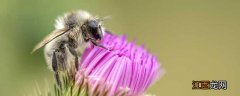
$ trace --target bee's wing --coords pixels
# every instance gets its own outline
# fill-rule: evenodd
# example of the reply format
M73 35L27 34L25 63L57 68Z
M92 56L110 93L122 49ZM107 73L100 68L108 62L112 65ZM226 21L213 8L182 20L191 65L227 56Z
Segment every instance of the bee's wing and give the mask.
M66 32L67 32L66 29L57 29L55 30L49 34L40 42L34 47L31 53L35 52L37 50L45 45L54 39L62 35Z

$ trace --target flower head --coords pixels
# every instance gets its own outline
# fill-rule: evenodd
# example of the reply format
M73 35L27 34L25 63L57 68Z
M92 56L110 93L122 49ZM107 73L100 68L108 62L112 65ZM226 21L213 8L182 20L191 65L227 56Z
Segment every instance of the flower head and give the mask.
M148 51L145 50L143 46L136 46L134 42L128 42L125 36L119 36L107 33L106 33L103 38L101 42L102 45L108 48L108 50L99 47L93 46L88 47L84 52L80 62L81 71L76 74L78 74L76 78L82 78L83 75L78 75L81 74L84 69L84 73L87 77L89 81L89 84L95 88L103 87L107 87L109 91L109 96L113 96L122 91L122 90L129 95L142 95L149 86L160 76L164 74L164 70L162 69L155 56L151 55ZM99 89L105 89L101 88ZM91 89L94 90L96 89Z

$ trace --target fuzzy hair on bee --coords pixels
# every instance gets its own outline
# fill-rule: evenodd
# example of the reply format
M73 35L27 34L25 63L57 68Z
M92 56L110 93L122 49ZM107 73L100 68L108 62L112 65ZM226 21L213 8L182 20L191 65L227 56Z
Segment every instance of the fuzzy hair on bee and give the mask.
M81 56L81 54L88 45L92 43L93 45L107 49L103 46L99 44L102 38L105 31L104 27L102 27L101 20L92 16L91 14L86 11L80 10L78 11L74 11L67 13L62 16L58 17L56 20L55 26L55 30L53 31L48 35L40 42L35 46L32 52L34 52L40 48L44 46L45 46L44 51L44 55L49 68L55 72L55 77L58 78L58 76L59 72L64 71L72 70L73 65L75 70L78 70L78 64L79 59Z

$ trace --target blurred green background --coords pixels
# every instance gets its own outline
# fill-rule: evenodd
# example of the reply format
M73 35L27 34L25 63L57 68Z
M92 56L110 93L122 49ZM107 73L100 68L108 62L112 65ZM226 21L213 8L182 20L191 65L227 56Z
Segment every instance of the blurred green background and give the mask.
M34 91L35 85L35 81L39 83L42 88L46 87L45 81L51 82L52 78L52 74L47 68L43 55L42 49L31 55L30 52L36 43L42 39L43 37L54 29L54 21L56 17L64 13L72 10L83 9L101 17L110 16L113 18L104 22L106 27L118 34L126 34L130 40L136 40L138 44L144 44L147 49L157 56L162 65L167 71L164 77L151 87L147 92L161 96L235 96L240 95L240 45L240 0L141 0L137 1L123 0L101 0L96 1L92 0L8 0L0 0L0 62L0 96L19 96L28 95ZM192 90L192 80L222 80L228 80L228 90Z

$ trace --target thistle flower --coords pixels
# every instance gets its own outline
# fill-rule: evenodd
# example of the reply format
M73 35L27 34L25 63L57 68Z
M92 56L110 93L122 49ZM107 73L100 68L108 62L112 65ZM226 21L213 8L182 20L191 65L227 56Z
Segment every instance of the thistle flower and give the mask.
M95 94L104 94L100 91L107 89L106 96L116 96L120 94L124 94L128 96L139 96L143 95L147 88L159 77L163 75L165 71L162 69L155 56L151 55L148 51L145 50L143 46L136 46L134 42L128 43L125 36L119 36L107 33L106 33L101 43L101 44L109 49L109 50L104 49L99 47L91 46L86 49L81 59L80 64L80 71L77 72L76 79L78 83L83 82L84 78L87 78L87 82L89 85L90 93Z
M143 46L136 46L134 42L128 42L125 36L118 36L110 33L106 33L103 38L100 44L109 49L107 50L103 48L91 45L86 48L79 63L79 68L75 68L73 65L71 69L65 72L59 72L57 80L55 77L54 93L49 91L45 92L45 96L105 96L153 96L151 95L145 95L146 89L155 81L165 73L165 72L157 61L156 57L152 55L147 51L145 50ZM37 96L43 96L40 91L37 94ZM77 72L76 69L80 69Z

